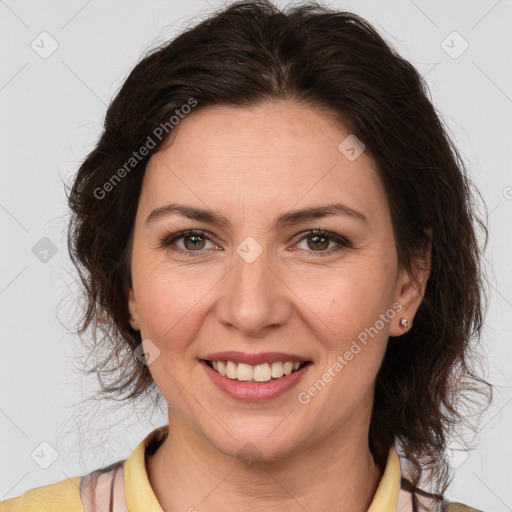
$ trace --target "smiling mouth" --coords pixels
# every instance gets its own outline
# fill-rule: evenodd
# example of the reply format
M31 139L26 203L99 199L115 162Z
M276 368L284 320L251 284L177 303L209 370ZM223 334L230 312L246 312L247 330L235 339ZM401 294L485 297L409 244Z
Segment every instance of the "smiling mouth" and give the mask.
M201 360L207 365L222 376L232 380L243 382L249 382L258 383L274 381L280 379L298 371L312 363L311 361L295 362L287 361L281 362L265 363L257 365L251 365L243 363L237 363L233 361L217 361Z

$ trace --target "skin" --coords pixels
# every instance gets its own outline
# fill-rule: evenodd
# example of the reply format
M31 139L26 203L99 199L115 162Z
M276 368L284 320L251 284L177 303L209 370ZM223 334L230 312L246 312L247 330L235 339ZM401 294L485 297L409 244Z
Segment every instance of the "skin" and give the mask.
M365 152L351 162L337 148L349 133L324 111L286 99L248 108L217 106L191 112L172 132L168 147L151 158L146 171L135 221L131 266L132 282L128 302L132 326L161 351L148 368L169 407L169 439L146 461L150 483L164 510L226 511L226 507L241 511L367 511L382 475L369 451L368 436L376 376L390 336L403 335L398 319L405 316L410 326L424 293L427 270L417 270L418 288L407 272L399 269L387 197L370 158ZM213 384L198 360L213 351L236 350L253 353L276 351L300 355L314 363L297 387L270 401L250 404L227 396ZM310 388L362 332L399 301L403 309L306 405L298 401L297 394ZM271 231L273 220L287 211L340 202L366 215L368 224L347 216L330 216ZM151 211L172 202L215 210L230 220L232 229L174 215L145 224ZM165 249L158 244L169 234L189 229L205 231L213 240L200 239L199 248L191 257L172 249L194 251L191 239L180 239ZM333 239L319 249L301 233L318 228L346 237L353 246L346 249ZM261 255L249 264L235 250L248 235L264 249ZM248 442L257 448L258 458L252 465L245 464L240 454Z

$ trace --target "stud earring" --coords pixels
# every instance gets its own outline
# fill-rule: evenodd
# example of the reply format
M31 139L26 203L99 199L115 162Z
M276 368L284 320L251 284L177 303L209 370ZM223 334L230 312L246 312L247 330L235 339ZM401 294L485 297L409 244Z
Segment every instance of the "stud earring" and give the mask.
M401 318L399 322L401 328L405 330L408 328L408 322L406 318Z

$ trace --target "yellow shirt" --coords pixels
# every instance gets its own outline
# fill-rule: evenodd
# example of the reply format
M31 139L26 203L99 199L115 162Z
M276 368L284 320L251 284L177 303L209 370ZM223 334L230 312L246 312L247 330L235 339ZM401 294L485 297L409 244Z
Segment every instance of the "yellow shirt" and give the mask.
M145 457L148 450L154 450L168 433L168 424L154 430L145 437L125 461L121 461L103 469L95 488L90 474L80 477L74 477L52 484L31 489L20 496L0 502L0 512L37 512L41 511L62 512L84 512L100 510L104 512L163 512L150 484L146 470ZM368 512L396 512L399 505L401 512L413 511L410 495L402 489L400 484L402 475L400 459L394 445L389 452L386 466ZM477 511L459 504L451 503L446 510L451 512L466 511ZM114 506L109 506L112 493Z

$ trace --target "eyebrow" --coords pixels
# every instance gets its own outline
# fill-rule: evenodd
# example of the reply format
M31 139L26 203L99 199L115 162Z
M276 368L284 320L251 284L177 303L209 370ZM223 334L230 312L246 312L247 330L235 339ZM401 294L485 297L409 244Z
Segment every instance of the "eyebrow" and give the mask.
M279 216L272 225L272 229L276 230L283 227L295 225L309 220L322 218L330 216L346 216L365 223L369 226L369 219L361 212L339 203L335 203L298 210L290 211ZM160 219L165 218L171 215L179 215L183 217L200 221L214 225L224 226L230 229L231 223L227 218L212 210L204 209L181 204L173 203L154 209L146 219L146 225L153 223Z

